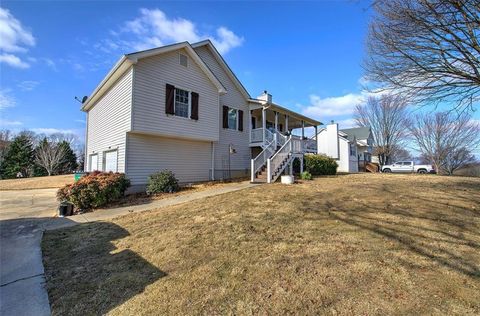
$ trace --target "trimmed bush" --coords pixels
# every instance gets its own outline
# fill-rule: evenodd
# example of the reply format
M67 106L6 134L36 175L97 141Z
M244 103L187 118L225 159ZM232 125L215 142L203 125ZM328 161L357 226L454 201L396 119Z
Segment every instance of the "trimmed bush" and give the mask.
M147 194L168 193L172 193L178 191L180 187L179 186L178 181L173 172L168 170L164 170L153 174L149 176L146 191Z
M302 180L312 180L312 176L310 172L306 171L302 172L300 176Z
M305 169L313 175L335 175L338 165L335 160L331 158L324 155L318 155L310 154L305 156Z
M126 189L130 186L130 182L123 173L103 172L96 171L85 176L76 182L65 186L57 191L57 199L60 201L68 201L74 204L76 208L83 210L88 210L93 208L97 208L118 200L124 196Z

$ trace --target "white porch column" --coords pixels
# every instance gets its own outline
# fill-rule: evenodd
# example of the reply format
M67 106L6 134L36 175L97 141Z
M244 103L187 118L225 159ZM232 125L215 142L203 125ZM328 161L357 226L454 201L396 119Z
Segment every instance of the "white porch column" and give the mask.
M302 152L304 152L305 146L304 135L305 135L304 133L305 123L302 119L302 131L301 136ZM303 161L302 159L302 163L303 165ZM302 167L302 171L303 173L303 169Z
M288 127L289 121L289 116L287 115L285 115L285 131L287 132L289 131Z
M249 141L251 144L252 140L251 138L252 132L252 110L248 110L248 122L249 130L248 128L249 132Z
M263 143L265 143L266 125L266 109L264 106L262 109L262 121L263 137Z
M293 163L294 159L290 162L289 169L289 174L292 175L293 175Z
M278 130L278 113L279 112L275 111L275 130Z
M303 155L300 159L299 157L300 161L300 172L301 174L304 170L303 167L304 169L303 162Z
M318 154L318 133L317 135L318 131L318 126L314 126L314 131L315 133L314 138L315 142L316 154Z

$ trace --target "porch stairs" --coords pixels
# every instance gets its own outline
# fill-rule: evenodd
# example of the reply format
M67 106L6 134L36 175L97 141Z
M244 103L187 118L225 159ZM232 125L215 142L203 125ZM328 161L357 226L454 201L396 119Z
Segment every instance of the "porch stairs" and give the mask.
M261 153L251 161L251 182L256 183L262 182L270 183L275 182L285 169L292 161L294 159L300 155L301 150L301 142L289 136L285 136L278 132L274 133L267 130L266 141Z

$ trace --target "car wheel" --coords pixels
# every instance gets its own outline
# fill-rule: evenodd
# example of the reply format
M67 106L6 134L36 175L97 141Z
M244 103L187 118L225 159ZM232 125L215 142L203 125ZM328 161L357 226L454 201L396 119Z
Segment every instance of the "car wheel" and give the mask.
M425 174L428 172L424 169L420 169L419 171L418 169L418 173L421 174Z
M391 173L391 169L387 169L389 168L385 169L384 168L383 173Z

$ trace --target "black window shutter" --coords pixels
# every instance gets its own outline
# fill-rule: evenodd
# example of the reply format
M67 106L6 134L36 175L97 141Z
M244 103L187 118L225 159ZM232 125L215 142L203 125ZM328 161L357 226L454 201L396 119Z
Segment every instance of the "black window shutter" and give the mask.
M223 105L223 128L228 128L228 110L229 110L228 106Z
M243 113L245 113L241 110L238 110L238 116L239 114L238 123L238 129L239 131L243 131Z
M175 88L173 85L167 84L166 85L166 93L165 110L166 114L175 114L174 108L174 104Z
M199 116L198 115L199 97L199 94L195 92L191 92L191 114L190 118L196 120L198 120Z

